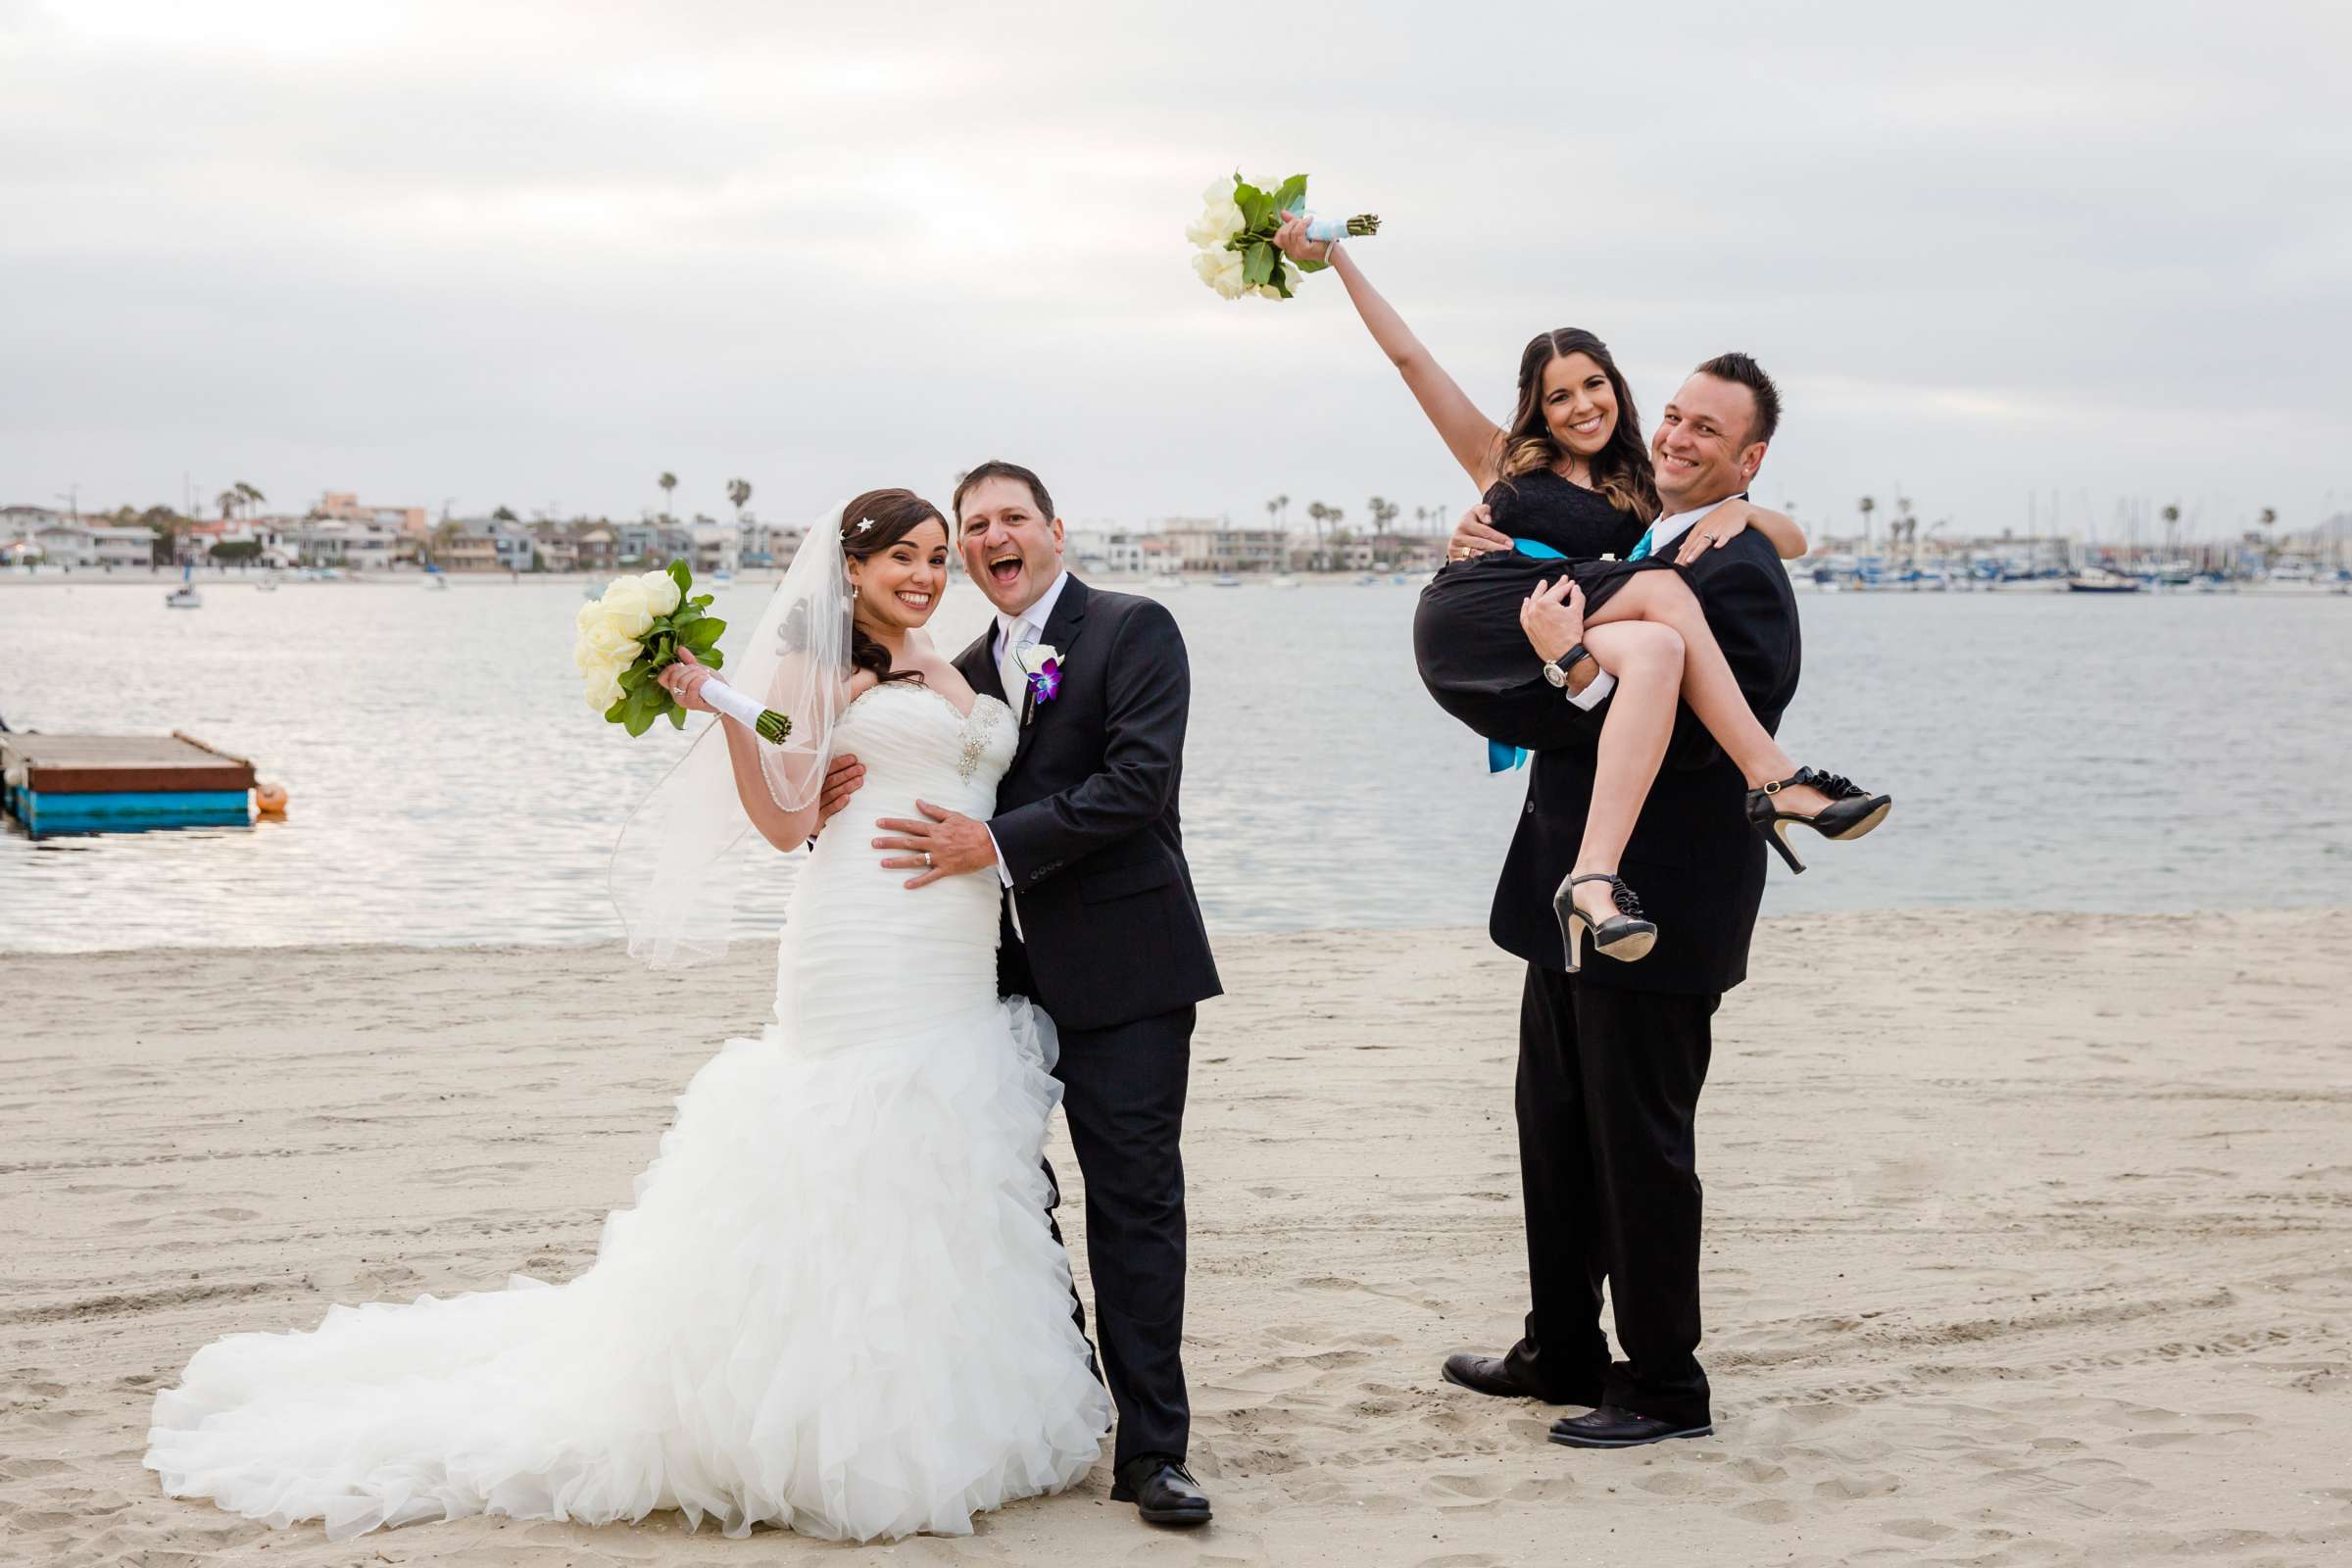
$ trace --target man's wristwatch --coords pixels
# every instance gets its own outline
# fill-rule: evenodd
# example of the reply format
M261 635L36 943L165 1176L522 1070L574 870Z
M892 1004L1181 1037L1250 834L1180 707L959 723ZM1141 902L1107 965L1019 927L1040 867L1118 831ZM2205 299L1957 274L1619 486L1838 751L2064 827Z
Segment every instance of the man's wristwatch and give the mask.
M1585 645L1580 641L1556 661L1545 662L1543 667L1544 677L1556 688L1567 689L1570 673L1578 663L1591 657Z

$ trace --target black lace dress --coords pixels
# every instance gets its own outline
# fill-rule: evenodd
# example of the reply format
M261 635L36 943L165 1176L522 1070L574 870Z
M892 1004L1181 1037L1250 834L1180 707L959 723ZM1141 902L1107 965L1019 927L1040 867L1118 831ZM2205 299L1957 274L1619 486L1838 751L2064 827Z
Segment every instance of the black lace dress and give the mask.
M1563 701L1541 677L1541 663L1519 624L1520 605L1539 584L1571 572L1583 590L1589 614L1637 571L1672 567L1665 555L1635 563L1623 561L1646 528L1639 517L1615 508L1600 494L1544 468L1497 483L1485 494L1494 527L1506 535L1550 547L1567 560L1537 558L1516 551L1489 553L1446 564L1423 591L1416 610L1413 634L1416 662L1425 685L1442 709L1490 740L1525 746L1530 738L1517 718L1530 701Z

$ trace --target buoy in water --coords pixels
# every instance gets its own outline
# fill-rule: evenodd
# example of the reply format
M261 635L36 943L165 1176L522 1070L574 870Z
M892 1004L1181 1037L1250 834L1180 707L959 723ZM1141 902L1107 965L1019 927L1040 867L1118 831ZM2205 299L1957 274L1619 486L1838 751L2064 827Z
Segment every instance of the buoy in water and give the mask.
M254 790L256 807L259 816L273 819L284 819L288 804L288 793L282 785L258 781Z

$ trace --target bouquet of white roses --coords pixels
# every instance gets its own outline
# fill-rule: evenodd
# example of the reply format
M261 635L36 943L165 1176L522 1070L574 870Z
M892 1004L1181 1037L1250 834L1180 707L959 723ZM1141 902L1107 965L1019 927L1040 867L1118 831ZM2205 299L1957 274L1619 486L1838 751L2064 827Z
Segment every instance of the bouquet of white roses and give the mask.
M576 616L575 662L589 706L637 736L665 714L682 729L686 712L655 677L687 649L706 666L720 667L724 658L716 643L727 622L706 612L714 596L688 597L693 580L684 561L673 561L667 568L613 579L600 598L582 606ZM791 731L789 716L761 710L753 727L764 740L780 744Z
M1251 294L1270 299L1290 299L1296 280L1292 273L1324 270L1326 262L1291 262L1271 242L1282 224L1284 212L1305 212L1307 175L1296 174L1270 190L1244 180L1237 172L1230 181L1219 180L1204 191L1204 211L1185 231L1198 250L1193 264L1202 282L1230 301ZM1372 215L1359 215L1344 220L1311 220L1308 236L1320 242L1372 235L1378 232L1379 219Z

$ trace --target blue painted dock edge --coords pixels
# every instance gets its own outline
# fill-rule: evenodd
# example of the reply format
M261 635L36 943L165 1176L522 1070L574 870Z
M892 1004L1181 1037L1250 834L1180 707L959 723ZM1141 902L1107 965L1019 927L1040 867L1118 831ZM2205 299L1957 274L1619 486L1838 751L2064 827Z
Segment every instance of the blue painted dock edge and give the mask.
M246 791L118 792L42 794L17 784L6 789L6 807L35 839L61 834L137 831L209 826L251 826Z

